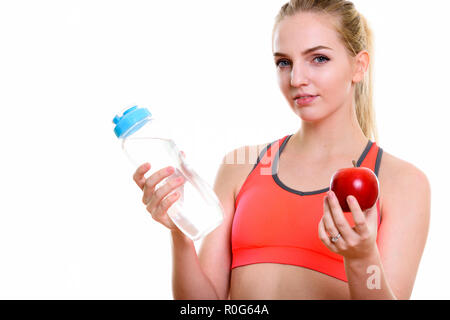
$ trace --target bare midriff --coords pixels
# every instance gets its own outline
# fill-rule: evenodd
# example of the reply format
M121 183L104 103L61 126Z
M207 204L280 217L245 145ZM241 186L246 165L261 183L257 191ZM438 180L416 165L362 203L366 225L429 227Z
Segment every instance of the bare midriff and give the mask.
M232 269L230 288L230 299L233 300L306 300L346 300L350 298L348 286L347 282L338 279L319 272L298 266L273 263L259 263L238 267Z

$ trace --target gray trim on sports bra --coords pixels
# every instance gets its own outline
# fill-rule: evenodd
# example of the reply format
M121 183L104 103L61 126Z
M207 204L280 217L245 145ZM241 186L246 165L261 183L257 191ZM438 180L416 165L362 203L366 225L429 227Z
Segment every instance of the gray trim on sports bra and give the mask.
M301 196L320 194L328 191L329 187L318 190L313 191L305 192L291 188L285 185L278 177L277 168L280 155L285 147L287 141L293 136L291 135L287 137L279 149L275 156L272 167L272 176L275 182L282 188L289 192L294 193ZM373 143L373 142L369 140L363 152L359 158L356 164L358 168L362 163L367 155Z

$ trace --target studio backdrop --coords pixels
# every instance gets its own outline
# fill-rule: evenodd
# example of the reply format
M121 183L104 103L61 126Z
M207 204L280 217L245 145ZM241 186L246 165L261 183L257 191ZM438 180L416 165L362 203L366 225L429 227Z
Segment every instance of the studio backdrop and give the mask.
M0 160L0 299L172 299L171 284L172 261L169 231L153 220L141 202L142 192L132 180L134 169L127 160L113 131L113 117L126 107L136 105L149 108L155 116L168 122L178 145L186 153L186 160L212 186L223 155L240 146L268 143L294 132L299 128L299 118L292 113L277 85L271 45L272 29L276 13L286 1L235 0L231 1L132 1L81 0L51 1L2 0L0 4L0 94L2 150ZM432 194L431 223L427 242L411 299L448 299L450 260L447 251L450 219L447 199L448 171L449 61L446 57L450 49L448 38L450 3L445 0L420 1L402 0L389 1L353 0L355 6L367 19L374 33L374 103L379 136L378 144L386 151L413 164L425 173L430 181ZM201 244L200 240L195 242L197 250Z

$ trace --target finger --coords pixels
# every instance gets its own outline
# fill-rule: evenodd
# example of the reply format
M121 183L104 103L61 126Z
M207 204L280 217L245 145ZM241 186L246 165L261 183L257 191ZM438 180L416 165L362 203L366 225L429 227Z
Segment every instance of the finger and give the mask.
M163 168L152 174L145 182L143 190L144 191L142 199L142 202L146 205L147 205L151 198L153 194L155 188L161 181L169 176L174 173L174 168L169 166L170 167Z
M154 206L158 206L161 201L173 191L181 186L184 182L184 178L181 176L171 176L173 177L169 177L167 181L153 193L153 195L150 200L144 199L143 201L147 200L147 204L150 202L152 202Z
M368 209L365 211L364 211L367 223L369 224L367 225L378 225L379 216L378 213L378 209L377 205L378 203L378 199L372 208Z
M161 201L160 205L153 209L150 204L147 207L147 209L152 216L153 219L165 225L166 227L171 228L175 227L175 225L168 215L167 212L170 207L178 200L180 196L180 192L178 191L168 196Z
M344 239L348 240L353 237L358 236L353 229L352 229L344 215L344 214L337 198L333 191L330 190L327 198L329 206L330 206L331 216L333 220L335 226Z
M331 210L328 203L328 196L325 196L323 202L323 216L322 218L324 226L325 231L327 232L329 237L334 237L335 235L336 237L339 232L335 225L333 220L331 216Z
M145 183L145 178L144 176L145 174L151 167L150 163L144 163L136 169L135 173L133 175L133 179L142 191Z
M369 231L364 213L361 209L357 200L354 196L348 196L347 198L347 202L352 213L355 224L354 230L361 236L365 236L369 234Z
M180 151L184 159L186 158L186 156L184 152L185 151Z
M318 230L318 234L321 241L331 250L335 252L337 252L338 251L336 246L331 242L330 238L325 229L323 219L321 219L319 223Z

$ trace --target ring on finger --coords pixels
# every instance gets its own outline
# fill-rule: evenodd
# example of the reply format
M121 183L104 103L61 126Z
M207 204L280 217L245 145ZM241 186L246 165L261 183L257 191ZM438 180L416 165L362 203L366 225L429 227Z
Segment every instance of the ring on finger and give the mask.
M330 237L331 242L335 243L336 242L338 241L341 236L341 235L339 232L336 236L332 237Z

